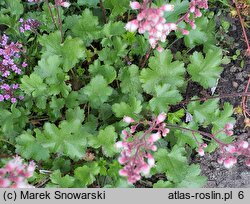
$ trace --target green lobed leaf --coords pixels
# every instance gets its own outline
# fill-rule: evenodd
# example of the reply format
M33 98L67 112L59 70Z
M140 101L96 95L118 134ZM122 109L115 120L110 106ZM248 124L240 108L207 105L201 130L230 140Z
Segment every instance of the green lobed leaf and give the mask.
M29 132L25 132L16 138L16 142L17 142L16 146L16 150L18 154L20 154L23 158L27 159L31 159L37 161L42 161L40 160L47 161L45 160L49 159L49 151L40 144L35 137L32 136Z
M73 186L75 181L75 178L71 176L67 175L66 176L62 176L60 171L58 170L57 170L53 172L50 176L51 181L55 184L57 184L59 188L69 188Z
M120 85L122 93L126 94L130 94L132 96L138 96L138 94L142 92L141 83L140 84L139 73L139 68L135 65L131 65L131 66L120 69L119 77L118 77L121 82Z
M72 68L76 65L75 64L79 62L79 60L84 60L86 56L83 44L83 41L79 38L77 38L67 37L65 41L61 45L61 35L59 31L54 32L48 35L43 35L39 40L40 43L43 47L43 57L47 57L52 55L56 55L60 57L62 66L63 66L65 72L67 72Z
M173 105L182 100L182 96L180 95L179 91L175 89L171 89L171 87L169 84L165 84L162 86L156 86L155 89L155 95L149 102L149 103L151 110L158 114L162 112L168 112L169 106L169 105Z
M115 70L113 66L109 65L101 65L100 61L98 60L97 59L94 63L89 66L89 72L91 73L92 77L94 77L98 75L102 75L104 77L108 84L112 83L116 78L116 74L117 75Z
M197 82L205 88L210 88L216 86L217 81L220 76L220 75L223 70L219 65L221 64L222 60L222 53L221 49L217 49L213 50L209 50L205 58L203 57L202 53L198 52L194 52L192 56L190 56L190 62L191 62L188 66L188 72L191 76L193 81Z
M59 153L64 154L72 159L77 160L81 159L84 156L87 144L87 137L90 135L82 128L81 121L77 120L74 121L62 121L58 127L54 124L49 123L45 123L44 127L44 131L41 131L37 129L35 130L38 141L42 144L44 148L46 148L52 153Z
M168 179L168 183L164 182L159 183L154 187L164 187L162 186L169 187L178 187L176 188L187 187L191 188L194 187L202 187L206 182L206 178L200 175L201 170L200 169L198 165L191 164L190 167L187 163L187 159L184 155L185 149L181 147L175 146L174 146L172 150L170 152L165 149L159 149L157 153L156 151L155 157L157 162L156 164L156 168L158 172L165 172L166 175Z
M117 153L117 149L115 148L115 144L117 137L117 133L115 132L115 128L112 126L108 126L104 129L99 131L99 133L97 137L91 137L89 143L90 146L94 148L100 148L101 146L103 154L108 157L112 157L113 156Z
M88 165L85 165L81 167L76 168L74 172L74 177L78 180L77 185L77 186L81 187L85 187L91 184L96 180L95 176L99 174L100 168L97 162L95 162L91 164L93 165L86 166Z
M184 85L184 76L185 72L184 63L183 63L179 61L173 61L172 63L173 56L170 50L164 50L163 52L159 53L160 52L155 52L155 56L149 58L149 68L141 70L140 79L143 85L142 86L146 93L154 93L155 89L154 87L160 85L169 84L172 88L176 89L176 87L180 87Z
M85 9L82 14L81 16L75 16L77 15L71 16L66 18L66 24L68 24L68 29L70 29L74 37L79 37L83 41L85 46L89 46L92 41L99 38L100 36L100 30L99 26L98 17L94 16L90 9Z
M129 116L133 118L137 118L138 114L141 112L142 108L141 101L137 100L135 97L131 97L128 103L122 102L113 104L112 106L112 110L118 118L123 118L125 116Z
M98 75L91 79L91 80L89 84L81 89L80 92L80 93L85 95L86 99L90 104L93 108L98 108L105 102L106 102L111 95L113 91L111 87L109 87L106 81L103 76L99 75Z

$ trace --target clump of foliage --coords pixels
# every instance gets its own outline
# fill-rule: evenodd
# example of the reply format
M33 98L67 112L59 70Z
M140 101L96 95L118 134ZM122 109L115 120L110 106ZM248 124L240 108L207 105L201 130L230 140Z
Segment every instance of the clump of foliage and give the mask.
M190 164L190 158L210 153L220 147L222 154L218 161L230 169L237 161L236 157L241 154L247 157L246 163L249 167L249 145L244 141L234 143L233 130L234 118L232 117L233 107L228 103L220 104L219 99L199 100L199 93L194 93L191 99L186 97L186 91L190 83L194 83L201 88L208 90L215 87L222 71L223 55L222 49L216 46L215 30L216 26L214 17L208 14L208 0L172 0L167 3L161 0L123 1L103 0L39 1L4 0L0 2L0 130L0 165L4 167L11 157L17 154L27 161L35 161L36 169L32 177L28 176L30 184L37 187L131 187L141 180L150 179L158 174L165 174L165 180L154 181L153 187L202 187L206 182L206 178L200 175L201 170L198 164ZM12 42L8 45L6 38Z

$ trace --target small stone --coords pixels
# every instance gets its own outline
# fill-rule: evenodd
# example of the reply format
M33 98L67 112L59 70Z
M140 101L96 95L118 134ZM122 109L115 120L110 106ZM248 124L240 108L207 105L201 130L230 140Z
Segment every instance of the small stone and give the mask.
M239 84L237 82L233 81L232 84L234 88L238 88Z
M237 67L234 66L230 68L230 72L234 72L233 73L237 71Z

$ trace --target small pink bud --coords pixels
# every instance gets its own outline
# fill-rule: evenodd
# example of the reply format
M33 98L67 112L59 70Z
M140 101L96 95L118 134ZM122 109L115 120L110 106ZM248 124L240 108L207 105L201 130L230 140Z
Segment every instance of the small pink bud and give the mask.
M234 163L235 162L231 159L233 158L229 158L225 160L224 163L225 168L229 168L228 169L233 167Z
M229 123L227 123L224 128L224 129L228 130L232 130L233 128L233 124Z
M119 149L122 148L123 148L123 142L121 141L119 141L115 143L115 147Z
M135 121L135 120L128 116L124 116L123 121L129 124L130 123L136 122Z
M161 137L160 133L158 131L157 133L151 134L148 139L149 142L152 143L158 141Z
M136 130L137 126L131 126L130 131L130 133L134 133Z
M63 7L68 8L71 4L68 2L62 2L60 5Z
M151 148L152 151L157 151L157 146L155 145L154 144Z
M166 118L166 113L162 112L164 113L160 113L157 118L156 123L158 124L163 122Z
M201 147L206 148L207 146L207 144L205 143L201 145L203 146Z
M119 171L119 175L122 176L128 176L128 174L126 170L122 169Z
M224 162L225 158L221 157L222 158L218 158L217 162L220 164L222 164Z
M229 130L225 130L226 135L231 136L234 134L233 131Z
M27 168L27 171L30 172L34 172L35 168L35 163L32 161L31 161Z
M164 128L163 132L162 130L162 136L164 137L171 131L167 128Z
M143 12L142 12L137 15L137 19L138 21L142 21L145 17L145 13Z
M125 164L127 161L128 160L124 157L120 157L119 156L118 161L120 164Z
M160 9L164 11L173 11L174 9L174 5L168 4L166 4L160 7Z
M177 29L177 25L174 23L169 23L169 28L172 30L176 30Z
M153 167L155 165L155 161L152 155L150 154L148 154L147 158L148 156L148 163L150 167Z
M247 149L249 145L248 142L244 141L241 141L239 145L241 147L244 149Z
M201 17L202 15L202 14L198 8L195 12L195 17Z
M133 20L131 21L130 21L126 24L125 29L131 32L135 32L138 28L139 24L138 26L138 21L137 20Z
M7 172L10 172L14 170L17 166L14 162L10 161L6 166L5 168Z
M236 158L232 158L232 163L235 164L237 163L237 159Z
M0 179L0 188L5 188L9 187L9 186L11 183L9 179L1 178Z
M250 166L250 159L246 160L246 164L249 168Z
M189 31L187 30L182 30L182 34L184 35L188 35L189 33Z
M227 151L231 153L235 153L236 151L236 150L235 146L231 145L229 145L225 148L226 150Z
M195 12L195 6L191 6L190 8L190 12L193 13Z
M141 8L141 6L139 2L135 1L130 1L130 7L135 10L137 10Z
M125 138L126 139L129 135L129 134L126 130L122 130L122 134Z
M142 172L144 175L148 175L150 172L150 166L146 164L145 165L144 164L142 168Z
M205 154L203 149L200 147L198 149L198 153L200 156L204 156L204 154Z
M163 52L163 48L159 45L157 48L158 52L161 52L159 53Z

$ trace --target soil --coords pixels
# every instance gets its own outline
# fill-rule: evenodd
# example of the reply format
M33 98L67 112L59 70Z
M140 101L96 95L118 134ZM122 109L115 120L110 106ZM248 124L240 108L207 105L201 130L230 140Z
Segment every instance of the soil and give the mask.
M242 59L234 61L229 64L224 66L224 71L221 76L215 94L220 94L220 95L233 93L236 92L240 93L244 92L250 73L250 57L245 56L246 45L243 37L242 32L238 18L227 17L231 24L232 25L228 34L229 36L233 37L235 43L229 49L229 55L234 54L236 49L241 50ZM217 159L219 154L218 151L211 154L206 154L205 156L197 158L193 162L201 164L202 174L208 178L208 184L204 187L211 188L245 188L250 187L250 168L244 164L244 157L239 157L238 162L233 168L228 170L224 166L217 163ZM245 128L244 120L244 116L241 114L233 114L236 120L236 124L234 127L234 135L236 136L236 140L245 140L250 142L250 128ZM236 98L221 99L221 103L229 102L235 107L240 106L242 100L241 96ZM240 62L243 58L244 62L244 66L240 68ZM248 99L248 108L250 108L250 99ZM247 29L249 40L250 38L250 33Z

